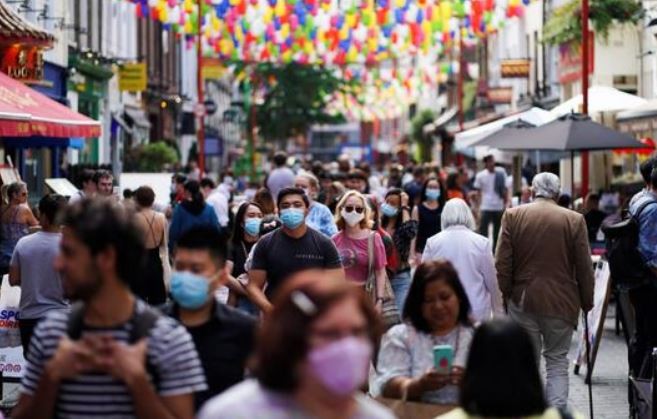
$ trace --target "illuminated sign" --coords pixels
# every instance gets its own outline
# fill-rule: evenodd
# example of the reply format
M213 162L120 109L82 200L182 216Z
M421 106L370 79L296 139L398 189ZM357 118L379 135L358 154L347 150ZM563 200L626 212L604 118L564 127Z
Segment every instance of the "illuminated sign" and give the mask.
M35 82L41 82L44 78L44 68L43 51L42 47L15 44L10 46L0 46L0 54L1 58L0 70L12 78L26 83Z

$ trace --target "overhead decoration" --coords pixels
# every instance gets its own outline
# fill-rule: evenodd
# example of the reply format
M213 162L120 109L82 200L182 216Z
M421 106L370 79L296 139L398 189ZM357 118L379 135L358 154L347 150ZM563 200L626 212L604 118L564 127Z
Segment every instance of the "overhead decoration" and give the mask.
M218 58L224 62L256 63L260 62L318 64L330 66L362 83L359 94L335 101L334 110L359 119L369 119L403 110L407 104L412 103L423 89L434 87L456 68L457 64L445 60L446 54L460 37L466 46L474 44L477 39L500 29L508 17L522 17L528 0L203 0L200 18L197 0L126 0L135 3L138 16L161 21L164 29L185 38L190 48L195 44L200 24L204 55Z
M498 29L507 17L522 16L526 0L349 0L338 2L334 0L203 0L201 23L205 54L229 60L315 63L343 65L353 63L373 65L383 61L421 54L440 54L451 41L457 38L460 30L466 39L475 39ZM137 15L161 21L166 29L187 37L191 44L198 31L198 8L196 0L129 0L137 5Z

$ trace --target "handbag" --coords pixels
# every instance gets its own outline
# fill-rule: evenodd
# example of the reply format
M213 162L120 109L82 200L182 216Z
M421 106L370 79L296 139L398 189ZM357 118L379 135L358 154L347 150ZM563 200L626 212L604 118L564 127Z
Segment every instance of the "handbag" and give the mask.
M383 299L382 303L381 318L384 325L384 329L387 330L393 326L401 323L401 316L394 297L394 293L387 275L385 275L384 295L378 297ZM376 304L377 297L376 292L376 272L374 268L374 239L375 231L368 236L368 275L365 288L368 295L373 304Z

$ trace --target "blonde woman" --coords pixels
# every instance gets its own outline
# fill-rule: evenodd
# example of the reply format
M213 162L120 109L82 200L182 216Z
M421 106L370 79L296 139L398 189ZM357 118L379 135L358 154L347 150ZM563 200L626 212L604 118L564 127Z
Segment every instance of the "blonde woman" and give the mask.
M372 212L363 195L356 191L348 191L339 201L336 208L336 222L339 232L332 238L340 255L347 278L355 284L364 287L367 283L371 268L375 277L375 293L374 297L377 311L381 311L385 287L386 267L387 262L385 248L381 236L376 232L371 230L373 224Z

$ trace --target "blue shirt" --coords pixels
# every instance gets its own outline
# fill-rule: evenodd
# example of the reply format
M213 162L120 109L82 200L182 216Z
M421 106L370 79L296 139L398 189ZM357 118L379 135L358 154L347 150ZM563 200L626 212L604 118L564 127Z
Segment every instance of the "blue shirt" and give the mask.
M657 204L648 204L641 213L639 217L639 244L638 249L648 267L657 268ZM635 215L639 208L646 202L650 200L657 201L657 197L654 192L641 191L632 199L629 210L631 215Z
M210 205L204 204L203 210L199 214L194 214L186 209L184 204L179 204L174 210L172 219L169 230L169 251L173 251L178 240L184 233L196 227L207 226L219 229L219 222L214 209Z
M330 238L338 232L336 224L333 215L327 206L318 202L313 202L311 205L308 216L306 218L306 225L320 232Z

